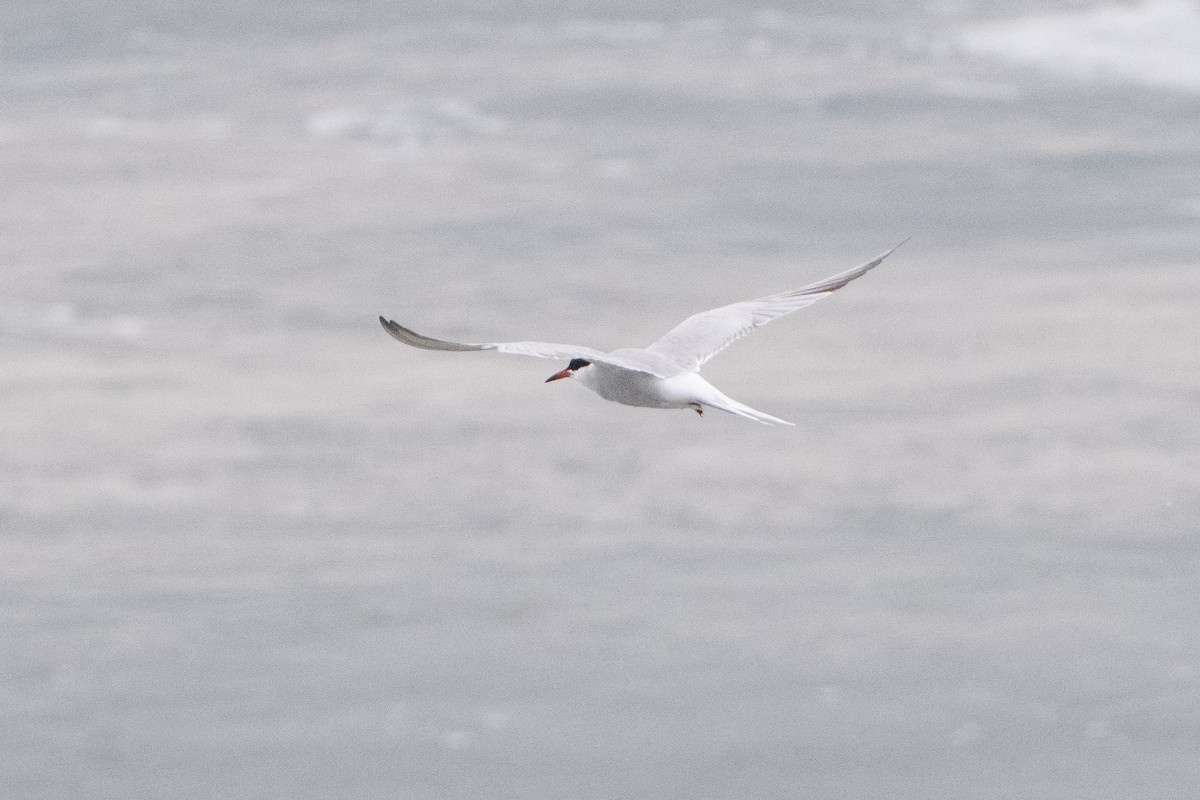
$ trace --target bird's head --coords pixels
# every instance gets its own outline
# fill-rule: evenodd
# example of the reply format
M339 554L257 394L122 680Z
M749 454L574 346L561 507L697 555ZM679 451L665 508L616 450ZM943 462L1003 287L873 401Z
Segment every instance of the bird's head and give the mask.
M579 371L591 365L592 362L586 359L577 357L571 360L566 369L556 373L546 380L546 383L561 379L572 377Z

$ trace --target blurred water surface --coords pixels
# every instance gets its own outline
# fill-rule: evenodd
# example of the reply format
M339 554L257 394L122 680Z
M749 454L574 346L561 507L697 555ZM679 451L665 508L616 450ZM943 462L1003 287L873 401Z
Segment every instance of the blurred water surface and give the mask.
M1200 189L1200 12L1189 2L1014 4L795 3L770 7L615 3L267 5L110 3L103 13L66 1L18 5L0 42L0 260L0 620L0 786L19 798L899 798L1183 797L1200 782L1200 540ZM402 349L376 326L379 313L448 339L536 338L609 348L645 344L694 311L790 288L859 263L909 235L916 237L879 270L819 305L762 330L706 366L706 375L733 397L798 424L782 431L726 415L648 411L606 404L577 386L540 383L561 364Z

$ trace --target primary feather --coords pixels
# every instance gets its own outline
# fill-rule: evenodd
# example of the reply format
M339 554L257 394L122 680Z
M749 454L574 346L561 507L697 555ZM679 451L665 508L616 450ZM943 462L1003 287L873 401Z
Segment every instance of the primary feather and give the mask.
M688 318L645 349L674 361L683 369L698 371L703 364L732 343L759 327L818 301L879 265L882 261L905 242L901 243L862 265L798 289L754 300L739 302L696 314Z

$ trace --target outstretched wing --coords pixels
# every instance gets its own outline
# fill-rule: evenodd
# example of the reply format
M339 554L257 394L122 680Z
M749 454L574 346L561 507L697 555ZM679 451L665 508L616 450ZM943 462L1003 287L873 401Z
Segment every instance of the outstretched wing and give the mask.
M685 369L694 371L734 341L775 319L810 305L823 298L874 268L899 247L902 242L867 263L796 290L754 300L740 302L699 313L688 318L645 349L670 359Z
M569 359L577 357L591 358L602 358L604 353L587 347L571 345L535 342L465 343L452 342L426 337L381 316L380 323L391 336L406 344L423 349L447 351L469 351L494 350L498 352L544 358L556 358Z

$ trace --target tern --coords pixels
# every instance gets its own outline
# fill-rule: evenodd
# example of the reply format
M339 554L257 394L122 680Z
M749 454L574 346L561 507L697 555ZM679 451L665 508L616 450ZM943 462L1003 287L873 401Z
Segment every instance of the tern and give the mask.
M546 383L572 377L607 400L638 407L693 410L699 415L707 407L746 417L767 425L794 425L729 398L699 375L700 367L730 344L771 321L815 303L873 269L898 248L904 241L864 264L795 290L715 308L689 317L648 347L621 349L606 353L584 346L529 341L482 343L458 343L426 337L381 316L378 320L391 336L403 343L423 349L443 351L473 351L492 350L502 353L569 360L566 368L547 378Z

